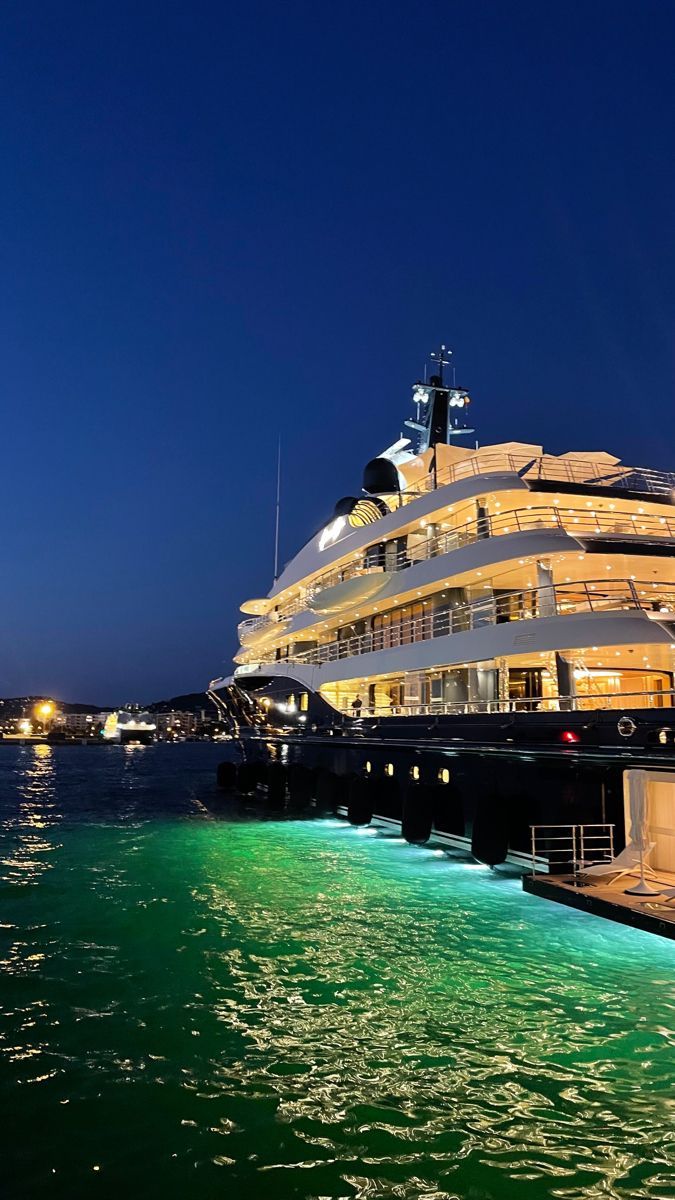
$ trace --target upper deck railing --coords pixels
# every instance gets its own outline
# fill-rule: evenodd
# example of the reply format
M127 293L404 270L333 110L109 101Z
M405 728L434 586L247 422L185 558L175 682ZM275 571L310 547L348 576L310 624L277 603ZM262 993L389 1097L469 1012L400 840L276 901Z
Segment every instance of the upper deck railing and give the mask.
M404 501L413 499L418 495L466 478L504 472L517 473L532 486L538 480L596 487L614 487L643 494L667 495L675 486L675 473L611 463L601 460L563 458L547 455L533 458L526 455L507 453L496 450L492 453L480 453L425 476L402 493Z

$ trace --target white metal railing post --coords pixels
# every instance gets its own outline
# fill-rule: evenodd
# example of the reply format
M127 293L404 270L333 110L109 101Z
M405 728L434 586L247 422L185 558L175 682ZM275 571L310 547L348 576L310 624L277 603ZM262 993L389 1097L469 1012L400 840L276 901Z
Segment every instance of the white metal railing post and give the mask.
M577 870L577 862L578 858L577 845L577 825L571 825L572 835L572 854L573 872L576 878Z

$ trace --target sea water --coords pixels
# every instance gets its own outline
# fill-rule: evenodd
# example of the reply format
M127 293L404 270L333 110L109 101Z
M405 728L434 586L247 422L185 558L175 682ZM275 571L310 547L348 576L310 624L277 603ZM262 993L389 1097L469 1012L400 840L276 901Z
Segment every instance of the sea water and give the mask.
M0 746L0 1192L11 1197L263 1197L457 1197L479 1200L675 1196L673 944L524 894L518 879L334 820L242 820L217 794L213 777L222 747L188 744L150 748Z

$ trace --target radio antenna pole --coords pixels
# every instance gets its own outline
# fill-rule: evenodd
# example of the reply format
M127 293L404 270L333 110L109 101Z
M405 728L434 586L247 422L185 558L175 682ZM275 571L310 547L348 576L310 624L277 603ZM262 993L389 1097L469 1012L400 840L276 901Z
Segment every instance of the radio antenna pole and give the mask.
M279 552L280 503L281 469L281 437L279 433L278 442L277 467L276 503L275 512L275 531L274 554L274 582L276 582L278 576Z

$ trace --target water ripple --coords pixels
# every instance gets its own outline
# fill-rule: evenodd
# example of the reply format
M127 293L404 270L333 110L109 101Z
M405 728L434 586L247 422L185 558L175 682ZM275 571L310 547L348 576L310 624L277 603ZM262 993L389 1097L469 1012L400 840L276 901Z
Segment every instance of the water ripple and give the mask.
M675 1195L675 1143L672 1090L675 992L670 944L526 897L516 881L411 849L397 839L365 837L335 822L246 823L212 820L197 801L211 798L202 746L130 755L67 749L37 763L27 754L13 762L13 795L0 806L0 954L3 983L0 1023L0 1093L12 1196L84 1197L125 1187L166 1197L240 1195L330 1197L465 1198L659 1200Z

